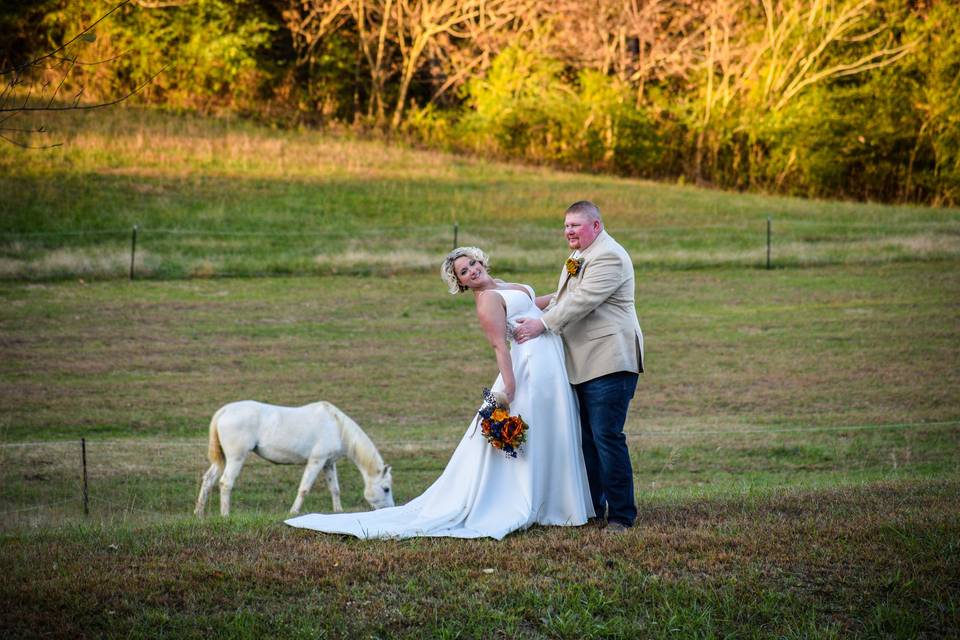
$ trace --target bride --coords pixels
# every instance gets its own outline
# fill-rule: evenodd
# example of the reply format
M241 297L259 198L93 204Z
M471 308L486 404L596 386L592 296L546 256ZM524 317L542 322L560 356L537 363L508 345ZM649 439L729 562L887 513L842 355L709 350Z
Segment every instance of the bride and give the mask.
M494 351L500 374L491 390L504 394L510 401L510 415L520 415L529 426L526 441L516 459L489 445L481 434L475 416L442 474L423 494L404 505L369 512L303 515L285 521L291 526L367 538L404 538L420 536L442 536L466 538L489 537L497 539L532 525L581 525L594 515L581 449L578 407L566 374L561 337L548 333L520 345L510 338L514 320L521 317L539 317L551 296L535 298L532 287L495 280L487 272L488 258L478 247L460 247L447 255L440 270L452 293L472 291L481 328Z

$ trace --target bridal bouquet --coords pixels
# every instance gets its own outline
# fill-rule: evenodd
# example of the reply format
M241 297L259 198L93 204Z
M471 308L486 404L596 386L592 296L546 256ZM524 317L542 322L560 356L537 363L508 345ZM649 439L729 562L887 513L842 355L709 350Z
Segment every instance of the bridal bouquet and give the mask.
M483 392L484 401L479 411L481 432L487 441L495 448L503 450L508 456L516 458L519 450L526 439L526 435L529 425L519 416L509 416L509 403L502 394L496 394L485 388Z

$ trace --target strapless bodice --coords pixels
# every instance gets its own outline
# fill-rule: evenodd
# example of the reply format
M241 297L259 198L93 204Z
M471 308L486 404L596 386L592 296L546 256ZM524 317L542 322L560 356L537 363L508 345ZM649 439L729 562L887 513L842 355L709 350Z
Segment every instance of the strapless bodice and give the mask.
M533 289L526 286L529 293L515 289L498 289L494 290L504 299L506 307L506 332L508 341L514 344L513 333L516 326L516 320L520 318L538 318L542 317L542 312L536 305L533 298L534 294Z

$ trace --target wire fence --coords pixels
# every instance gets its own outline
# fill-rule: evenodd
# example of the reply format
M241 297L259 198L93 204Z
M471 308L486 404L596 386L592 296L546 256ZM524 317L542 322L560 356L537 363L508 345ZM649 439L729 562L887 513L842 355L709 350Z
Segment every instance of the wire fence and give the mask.
M135 279L142 278L241 277L432 270L445 251L462 244L475 244L492 250L500 267L519 269L549 269L564 252L560 230L552 226L514 224L473 226L456 224L445 225L358 226L347 228L284 230L175 228L134 225L130 228L0 232L0 279L53 279L79 276ZM923 220L824 220L767 218L696 224L658 224L642 227L612 227L610 231L630 252L637 268L648 266L681 268L727 266L774 268L811 265L960 258L960 219L947 214Z
M454 224L287 231L148 228L18 232L0 232L0 279L36 279L83 276L139 279L151 278L259 276L325 273L364 273L381 270L436 270L437 257L459 243L493 247L498 266L552 269L563 251L558 228L518 226L472 228ZM79 442L24 442L0 444L0 532L91 520L161 518L191 513L200 475L207 466L204 442L130 440L86 440L88 459L84 468ZM632 253L636 267L744 266L764 269L816 264L960 258L960 220L946 216L922 221L829 221L760 219L698 225L661 224L643 228L613 228L609 231ZM630 435L631 447L642 456L637 471L638 486L664 486L666 475L680 473L676 452L688 446L708 446L728 452L760 437L793 444L815 436L830 439L826 447L842 448L847 435L927 431L956 432L960 421L810 427L806 425L706 429L689 431L654 429ZM292 501L301 471L296 467L275 467L250 456L235 497L235 508L282 514ZM386 457L409 462L395 466L410 492L423 490L438 473L457 440L407 441L385 439L379 446ZM896 468L919 460L884 440L869 457L878 468ZM345 507L353 484L353 508L363 508L356 475L346 471L343 479ZM669 444L667 460L642 458L645 443ZM312 509L324 508L323 498L313 498ZM421 461L428 450L436 453L427 464ZM956 446L944 454L960 459Z
M129 439L0 443L0 532L9 533L83 523L138 523L192 517L201 475L208 466L205 439L163 440ZM719 465L736 469L745 446L755 457L757 447L766 452L761 474L781 473L784 486L802 482L804 476L861 477L866 471L882 478L914 469L942 468L958 474L960 419L860 425L740 427L675 430L652 429L628 435L638 493L688 486L702 476L703 459L689 454L690 447L702 448ZM293 501L303 468L297 465L273 465L251 454L233 493L233 511L275 514L281 518ZM417 495L439 475L458 440L404 441L383 438L377 448L392 466L400 502ZM348 461L339 465L344 504L348 510L363 509L361 475ZM907 446L897 432L953 442L953 448L938 446L937 451ZM329 511L330 503L321 478L308 498L306 510ZM791 459L791 454L806 457L803 447L815 444L821 458L820 467L797 471L808 461ZM206 513L217 513L217 495L213 494Z

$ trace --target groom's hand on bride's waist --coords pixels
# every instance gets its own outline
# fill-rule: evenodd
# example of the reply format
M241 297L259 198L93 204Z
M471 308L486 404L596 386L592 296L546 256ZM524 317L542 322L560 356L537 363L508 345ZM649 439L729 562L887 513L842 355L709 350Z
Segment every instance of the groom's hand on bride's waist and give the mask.
M539 319L531 318L519 318L516 322L517 327L514 332L514 337L519 344L535 338L542 334L545 330L545 325Z

